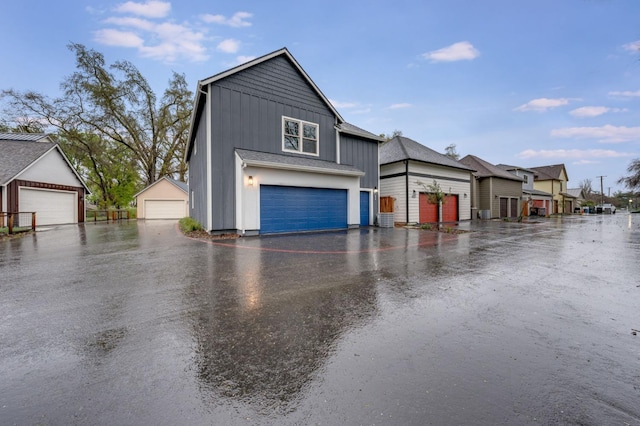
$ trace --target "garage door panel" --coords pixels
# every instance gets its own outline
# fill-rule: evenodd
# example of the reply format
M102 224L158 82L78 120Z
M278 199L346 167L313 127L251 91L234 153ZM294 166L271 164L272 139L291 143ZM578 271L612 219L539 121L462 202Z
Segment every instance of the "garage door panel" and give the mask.
M438 222L438 208L437 204L429 203L428 197L426 193L419 193L419 223L434 223Z
M458 197L455 195L446 195L445 198L442 211L443 217L442 222L454 222L458 221Z
M19 188L19 210L22 212L36 212L36 225L42 225L77 223L77 193L65 191L58 191L24 188Z
M260 185L260 233L292 232L333 229L343 229L347 227L347 190L320 188L309 188L280 186Z
M185 200L145 200L145 219L179 219L185 216Z

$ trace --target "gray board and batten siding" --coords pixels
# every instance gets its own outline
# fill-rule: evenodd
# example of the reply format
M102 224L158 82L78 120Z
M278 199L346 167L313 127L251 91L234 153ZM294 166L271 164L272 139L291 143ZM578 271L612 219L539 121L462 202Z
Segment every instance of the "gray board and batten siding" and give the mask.
M282 151L283 116L318 124L318 155L311 158L338 163L336 148L336 129L343 121L338 113L285 49L252 62L201 81L196 99L196 110L192 119L192 140L185 158L190 162L189 173L190 189L197 202L190 211L192 216L201 223L207 223L207 209L211 210L211 230L236 230L236 214L235 149L242 149L305 158L310 156ZM350 125L340 135L340 164L353 165L367 173L361 179L361 187L372 189L378 185L378 143L377 136ZM206 163L207 143L211 144L210 152L211 174L206 176ZM210 199L207 207L207 187L206 183L209 178ZM207 141L208 128L211 140Z

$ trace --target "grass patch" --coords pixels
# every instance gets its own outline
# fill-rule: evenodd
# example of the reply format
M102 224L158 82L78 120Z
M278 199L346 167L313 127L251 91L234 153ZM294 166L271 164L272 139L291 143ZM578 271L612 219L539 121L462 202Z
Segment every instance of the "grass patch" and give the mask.
M195 231L199 231L203 229L202 225L196 220L192 218L188 217L183 218L179 220L179 225L180 229L183 233L187 233Z

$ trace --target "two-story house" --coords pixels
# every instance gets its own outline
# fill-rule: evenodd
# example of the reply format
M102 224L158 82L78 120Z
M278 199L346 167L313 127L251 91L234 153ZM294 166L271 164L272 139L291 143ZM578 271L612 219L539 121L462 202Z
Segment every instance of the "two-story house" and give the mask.
M522 215L522 178L492 164L485 160L473 155L467 155L458 161L474 170L473 174L474 178L471 185L472 206L477 207L480 212L488 212L486 215L481 213L481 217L486 218L514 218Z
M550 193L553 199L550 214L564 213L572 213L576 198L567 192L569 179L564 164L557 164L555 165L543 166L530 168L534 173L534 188L538 190Z
M538 215L544 216L551 213L553 197L551 193L535 189L534 184L535 174L533 170L517 166L498 164L497 167L507 171L522 179L522 192L523 216Z
M286 48L284 48L200 81L197 86L186 157L189 167L189 215L200 222L208 232L231 232L246 235L338 229L345 229L373 224L378 210L377 192L378 182L378 145L382 138L346 122Z

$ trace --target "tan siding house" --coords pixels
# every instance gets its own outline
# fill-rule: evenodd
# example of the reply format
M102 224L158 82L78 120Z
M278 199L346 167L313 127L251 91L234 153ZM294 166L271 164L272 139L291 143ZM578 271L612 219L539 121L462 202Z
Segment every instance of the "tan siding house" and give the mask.
M474 170L474 185L472 185L472 205L478 209L481 218L514 218L522 215L522 185L523 179L484 160L472 155L467 155L459 161Z
M557 165L534 167L530 168L534 173L534 189L552 194L552 211L549 213L572 213L573 209L576 205L576 197L568 193L568 183L569 179L564 164L557 164Z
M166 177L165 176L135 195L137 206L137 219L179 219L188 216L188 188L186 184Z

